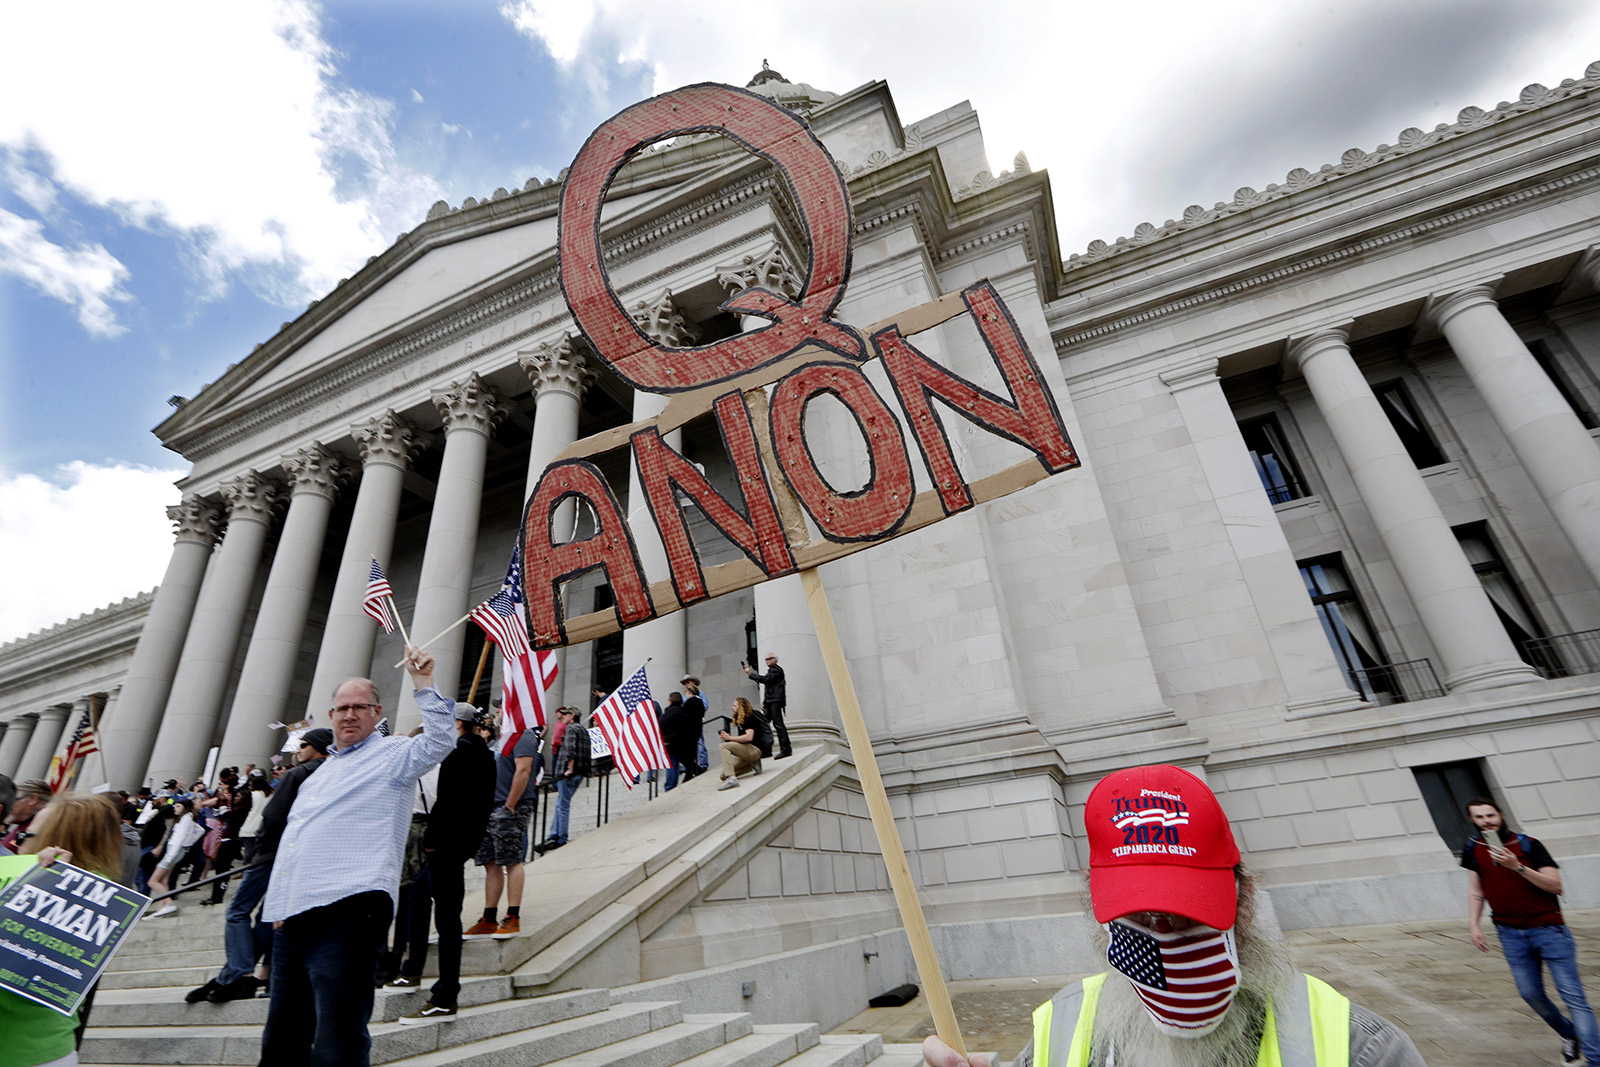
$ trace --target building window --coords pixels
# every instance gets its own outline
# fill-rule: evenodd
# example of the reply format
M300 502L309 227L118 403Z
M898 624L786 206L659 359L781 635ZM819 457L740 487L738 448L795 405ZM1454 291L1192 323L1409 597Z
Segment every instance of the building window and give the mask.
M1576 378L1563 361L1559 360L1545 340L1533 340L1526 345L1535 360L1578 417L1585 428L1592 430L1600 426L1600 418L1592 407L1586 403Z
M1468 760L1412 767L1414 777L1439 834L1453 851L1459 852L1467 840L1475 831L1465 811L1466 804L1474 798L1492 796L1479 760Z
M1374 393L1411 459L1419 469L1437 466L1447 461L1398 380L1373 386Z
M1452 529L1508 635L1523 659L1537 668L1559 667L1559 663L1543 663L1539 659L1553 656L1552 652L1530 650L1527 643L1544 635L1543 628L1537 622L1490 538L1486 523L1479 522Z
M1380 668L1386 667L1386 657L1339 556L1334 555L1301 562L1299 568L1306 589L1313 602L1319 620L1348 686L1372 702L1388 703L1403 699L1390 673Z
M619 631L593 640L592 687L611 693L621 686L623 679L623 634ZM609 583L596 588L594 592L594 611L600 611L614 606L614 595Z
M1266 416L1240 424L1239 428L1255 468L1272 503L1278 504L1310 495L1276 417Z

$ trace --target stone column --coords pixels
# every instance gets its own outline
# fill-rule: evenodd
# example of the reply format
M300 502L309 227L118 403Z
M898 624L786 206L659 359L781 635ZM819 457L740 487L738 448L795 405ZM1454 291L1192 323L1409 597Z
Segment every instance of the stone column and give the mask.
M1445 296L1430 307L1428 315L1444 335L1558 523L1593 578L1600 581L1600 447L1503 316L1488 286L1476 286Z
M686 613L681 611L624 630L623 678L648 660L647 673L652 695L664 705L666 693L677 688L687 670ZM653 522L636 464L630 462L628 496L624 502L644 573L651 583L669 578L670 572L665 549ZM675 308L670 291L655 303L640 302L632 315L643 331L659 344L682 347L693 343L694 330ZM632 417L635 421L653 418L665 408L667 396L635 391ZM682 450L682 429L661 435L664 443L675 450Z
M346 470L340 457L315 442L280 461L289 477L292 494L240 676L221 748L220 766L264 764L281 739L279 732L266 724L284 720L300 654L306 621L336 489Z
M345 680L371 673L378 624L361 609L373 557L387 569L390 559L404 476L416 449L412 427L392 411L351 428L364 465L309 694L306 712L322 719L331 704L333 690Z
M69 712L68 707L54 706L42 710L17 768L14 780L18 782L29 779L44 778L48 772L51 759L60 746Z
M1354 481L1438 655L1444 682L1450 689L1485 689L1537 680L1538 675L1520 659L1447 522L1350 353L1346 332L1333 328L1292 343L1287 357L1291 366L1298 365L1348 467Z
M494 427L504 416L495 393L474 373L432 398L444 422L445 444L420 575L415 609L409 628L413 641L431 641L427 649L435 658L435 679L441 691L453 697L461 667L466 622L434 640L434 636L468 612L488 445ZM420 722L409 680L403 676L388 711L400 734Z
M577 336L569 333L554 345L543 344L532 354L518 360L529 377L535 398L534 424L525 489L525 501L531 497L546 466L564 449L577 440L583 396L595 378L579 346ZM552 709L565 704L566 649L556 649L558 673L547 694L547 706ZM558 506L553 521L558 532L570 530L576 511L576 501L568 500Z
M150 761L149 773L161 780L175 776L190 780L203 769L207 752L211 747L237 652L238 643L279 492L275 484L254 471L248 471L222 486L228 505L228 526L215 562L201 590Z
M21 780L17 772L37 723L37 716L33 714L18 715L7 721L5 733L0 739L0 773L11 777L15 780Z
M786 695L785 721L794 745L809 739L840 740L839 718L827 669L822 657L814 623L798 574L764 581L753 589L759 657L774 653L785 673ZM794 299L800 295L800 279L790 268L781 249L776 248L762 256L746 256L740 266L719 272L718 281L731 295L758 284ZM757 316L743 316L740 323L745 332L770 323ZM792 531L793 540L802 541L810 538L801 515L791 517L801 528ZM758 658L756 668L764 671L764 659Z
M220 516L215 506L190 495L166 512L177 528L176 543L167 569L156 592L123 683L117 718L102 730L99 743L106 762L108 778L113 787L134 791L147 779L147 766L216 538Z
M1346 684L1301 580L1294 555L1254 466L1236 420L1224 394L1215 358L1198 364L1160 375L1171 391L1189 434L1241 573L1245 581L1286 692L1288 710L1303 712L1343 710L1363 702Z

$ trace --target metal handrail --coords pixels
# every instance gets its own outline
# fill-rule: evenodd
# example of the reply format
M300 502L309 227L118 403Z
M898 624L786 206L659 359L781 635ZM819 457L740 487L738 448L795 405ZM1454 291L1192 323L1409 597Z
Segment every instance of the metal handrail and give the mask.
M1600 672L1600 629L1588 630L1528 639L1523 642L1528 658L1544 678L1561 678Z
M1412 660L1378 665L1367 668L1353 668L1350 672L1363 696L1375 703L1382 704L1410 702L1444 696L1445 691L1430 660L1426 657Z

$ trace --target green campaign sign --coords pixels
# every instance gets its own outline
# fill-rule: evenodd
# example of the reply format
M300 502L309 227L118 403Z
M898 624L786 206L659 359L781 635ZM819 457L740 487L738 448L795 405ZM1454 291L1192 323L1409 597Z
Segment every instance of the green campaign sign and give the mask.
M115 882L61 862L42 868L32 856L0 859L0 986L66 1015L72 1015L150 900Z

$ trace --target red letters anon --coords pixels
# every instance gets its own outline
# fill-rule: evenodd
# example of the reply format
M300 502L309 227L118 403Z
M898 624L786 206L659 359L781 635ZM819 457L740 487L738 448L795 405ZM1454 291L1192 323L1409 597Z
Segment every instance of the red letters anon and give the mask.
M655 426L632 434L631 441L652 516L661 534L678 600L684 606L709 596L700 559L676 495L681 490L715 527L770 577L793 571L794 563L769 484L762 466L752 423L742 395L736 391L720 397L713 407L749 516L748 521L709 482L695 465L665 445Z
M623 627L649 619L655 614L645 577L623 511L601 472L587 460L558 460L546 469L525 512L522 533L525 597L531 623L531 642L535 648L549 648L567 644L566 623L560 592L564 583L596 567L604 568L615 598L615 611ZM557 544L552 539L552 522L557 506L568 497L580 497L591 507L596 518L596 532L588 538Z
M963 298L1015 401L1010 404L926 358L891 325L870 338L881 356L931 473L946 514L970 508L974 502L954 459L942 419L929 400L935 395L954 411L990 431L1031 449L1052 474L1079 465L1053 395L1043 386L1040 371L1009 312L991 284L986 279L962 291Z

